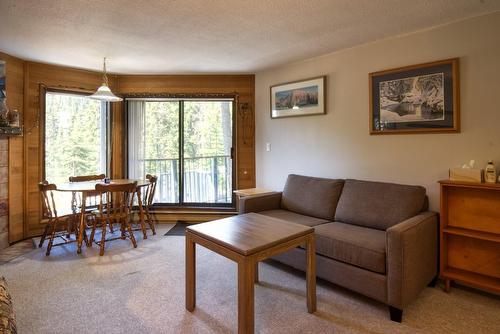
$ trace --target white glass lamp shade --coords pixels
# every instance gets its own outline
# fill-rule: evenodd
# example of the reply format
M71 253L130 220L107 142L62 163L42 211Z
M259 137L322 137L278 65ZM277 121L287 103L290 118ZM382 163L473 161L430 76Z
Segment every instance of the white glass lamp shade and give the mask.
M111 102L115 102L122 101L123 99L113 94L110 89L107 85L103 84L95 93L89 96L89 98L97 100Z

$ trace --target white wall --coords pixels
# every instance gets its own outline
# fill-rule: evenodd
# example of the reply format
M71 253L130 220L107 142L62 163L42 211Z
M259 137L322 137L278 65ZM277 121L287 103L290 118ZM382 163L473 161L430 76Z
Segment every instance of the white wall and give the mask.
M499 169L500 162L500 12L490 14L399 37L377 41L372 43L256 73L256 160L257 186L281 191L289 172L315 176L363 179L422 185L426 187L431 201L431 209L439 210L439 193L438 180L447 178L449 168L475 159L483 169L488 159L494 159ZM462 132L457 134L381 135L369 136L369 106L368 73L376 71L454 57L460 57L461 124ZM278 119L270 120L270 85L307 78L321 75L327 75L327 115ZM272 143L271 153L265 150L266 143Z

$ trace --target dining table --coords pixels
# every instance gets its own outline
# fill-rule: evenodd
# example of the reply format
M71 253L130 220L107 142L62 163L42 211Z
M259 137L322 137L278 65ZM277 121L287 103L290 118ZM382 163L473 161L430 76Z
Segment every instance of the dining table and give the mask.
M139 217L141 226L144 226L145 221L143 205L141 195L141 188L146 187L150 184L150 181L146 179L112 179L107 183L103 181L105 180L78 182L74 182L56 183L57 191L65 192L80 193L81 195L81 202L79 224L77 240L77 253L81 254L85 224L85 220L87 196L95 191L95 188L97 184L125 184L137 182L137 186L136 191L139 210ZM143 229L144 238L147 239L146 231Z

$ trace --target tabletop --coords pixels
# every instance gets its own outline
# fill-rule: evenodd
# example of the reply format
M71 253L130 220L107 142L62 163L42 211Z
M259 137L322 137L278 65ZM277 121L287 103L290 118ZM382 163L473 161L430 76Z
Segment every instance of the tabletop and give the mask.
M82 192L91 191L95 190L95 186L98 184L106 184L102 181L88 181L86 182L75 182L57 183L56 185L58 191L69 192ZM147 180L139 179L115 179L110 181L110 184L124 184L136 182L138 187L143 187L148 185L151 183Z
M310 227L298 224L288 222L275 218L255 213L248 213L205 223L198 224L186 227L188 231L226 247L234 251L243 255L250 255L268 248L308 234L313 233L314 229Z
M234 190L234 192L237 196L244 197L255 195L262 195L267 194L275 192L274 191L266 189L260 188L248 188L250 189L246 189Z

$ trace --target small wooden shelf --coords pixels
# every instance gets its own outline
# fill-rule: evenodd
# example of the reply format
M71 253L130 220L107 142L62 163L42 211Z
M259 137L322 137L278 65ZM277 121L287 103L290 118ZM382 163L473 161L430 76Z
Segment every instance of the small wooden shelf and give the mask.
M498 234L486 232L478 231L468 229L453 227L449 227L449 226L443 228L443 233L447 234L463 236L478 239L490 241L500 243L500 235Z
M1 126L0 129L0 137L18 136L22 136L22 128L20 127L11 127L5 126L7 127Z
M443 180L439 182L441 190L440 225L440 275L445 281L445 290L449 291L451 281L456 280L468 285L500 294L500 184L479 183Z
M471 285L478 288L484 289L498 293L500 293L500 279L468 271L455 268L448 267L444 269L443 274L445 276L452 280L455 280L467 284Z

